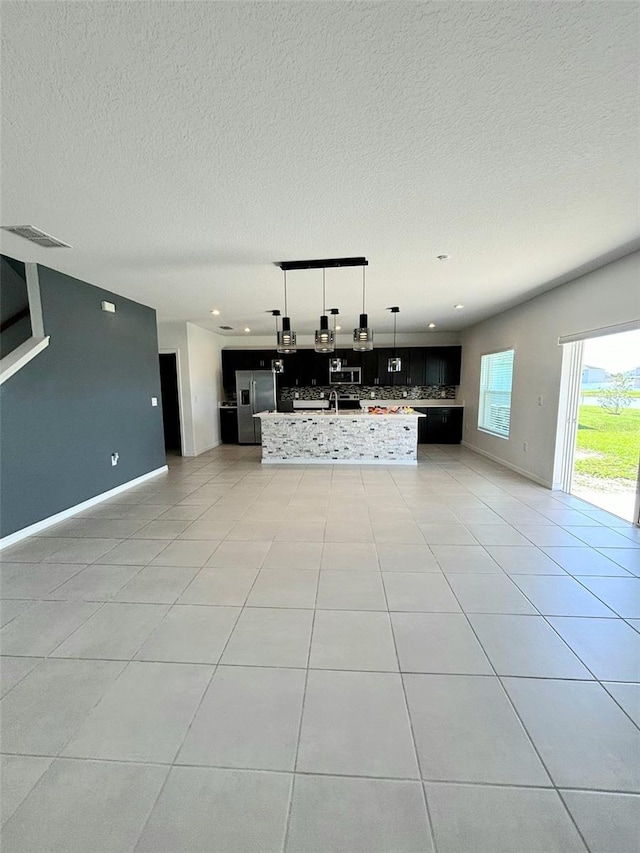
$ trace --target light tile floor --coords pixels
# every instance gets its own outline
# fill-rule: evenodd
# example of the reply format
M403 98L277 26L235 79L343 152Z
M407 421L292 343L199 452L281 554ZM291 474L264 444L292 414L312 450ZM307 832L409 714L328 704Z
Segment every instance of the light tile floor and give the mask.
M640 536L629 524L566 494L551 493L460 447L421 448L418 467L260 467L258 449L223 446L194 459L171 459L170 472L4 552L1 581L3 852L11 853L422 853L639 853L640 844Z

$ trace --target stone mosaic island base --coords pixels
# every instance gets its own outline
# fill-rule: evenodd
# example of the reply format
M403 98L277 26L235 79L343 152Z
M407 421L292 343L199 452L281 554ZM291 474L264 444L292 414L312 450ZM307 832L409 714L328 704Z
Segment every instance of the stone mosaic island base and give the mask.
M346 464L417 465L418 418L425 416L420 414L372 414L356 412L330 413L273 413L266 412L255 415L261 419L262 445L262 464Z

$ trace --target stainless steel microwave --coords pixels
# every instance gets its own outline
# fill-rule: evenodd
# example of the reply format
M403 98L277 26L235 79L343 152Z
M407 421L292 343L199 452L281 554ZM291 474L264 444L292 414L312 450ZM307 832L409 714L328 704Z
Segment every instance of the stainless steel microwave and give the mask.
M344 367L338 371L330 371L329 376L329 383L332 385L361 385L361 367Z

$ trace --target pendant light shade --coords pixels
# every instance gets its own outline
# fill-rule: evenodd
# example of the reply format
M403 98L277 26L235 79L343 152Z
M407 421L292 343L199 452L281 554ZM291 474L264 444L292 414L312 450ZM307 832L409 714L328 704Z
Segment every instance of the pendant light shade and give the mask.
M322 287L323 291L322 310L322 314L320 318L320 328L315 331L315 351L321 353L332 353L335 349L335 334L333 330L329 328L325 305L326 305L325 272L325 268L322 271Z
M342 359L338 357L330 358L330 372L337 372L342 370L343 364ZM337 319L338 314L339 316L339 308L332 308L329 313L333 318L333 322L334 338L335 338Z
M393 315L394 319L393 348L392 355L388 360L388 372L391 373L400 372L402 368L402 359L396 355L396 342L397 320L397 315L400 311L399 307L395 306L389 309Z
M373 329L369 328L368 323L368 315L366 314L365 299L365 271L366 267L363 266L363 310L359 318L359 326L353 331L353 349L356 351L369 351L373 349Z
M296 334L291 328L290 319L287 315L287 289L286 270L284 270L284 311L285 315L282 319L282 330L277 333L277 352L283 354L295 353L297 351Z

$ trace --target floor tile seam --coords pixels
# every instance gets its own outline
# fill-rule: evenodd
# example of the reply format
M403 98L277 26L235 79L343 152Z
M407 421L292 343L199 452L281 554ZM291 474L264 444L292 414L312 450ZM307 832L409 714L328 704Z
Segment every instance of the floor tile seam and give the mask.
M147 566L134 563L131 567L135 566L138 570L134 575L126 580L118 589L113 592L112 597L106 599L74 598L70 599L53 597L56 591L66 584L67 582L76 578L88 569L94 566L98 567L102 565L106 566L110 564L99 564L96 563L88 565L62 584L56 587L50 592L46 593L46 597L39 600L48 601L79 601L91 603L98 602L107 603L111 601L113 596L117 595L120 591L138 576ZM145 602L131 602L134 603L147 603Z
M585 847L585 850L589 853L590 848L577 822L560 793L559 787L536 745L526 725L507 690L503 679L504 677L498 676L499 681L507 700L512 708L538 757L539 760L552 784L553 788L564 808L566 814Z
M639 577L632 570L628 569L620 563L615 560L607 554L603 553L606 546L585 546L587 547L591 547L593 551L597 552L601 556L610 561L619 568L623 569L627 573L634 577ZM609 551L617 549L608 548ZM620 548L619 550L629 550Z
M0 698L0 708L2 707L2 703L19 684L26 678L34 672L40 664L36 663L30 670L22 675ZM29 658L40 662L40 663L44 662L45 658L41 657L36 658ZM0 754L2 754L2 740L0 736ZM1 663L2 657L13 657L11 656L4 656L0 655L0 665ZM1 672L1 665L0 670Z
M607 684L613 683L638 685L640 682L614 682L601 680L597 683L604 689L608 695L628 718L635 727L640 731L640 719L638 720L634 719L613 693L608 689Z
M587 670L592 676L593 680L598 682L601 680L581 656L575 651L567 640L561 635L556 627L549 621L554 618L579 619L585 619L596 620L599 618L605 618L609 621L615 621L608 617L582 617L568 616L562 617L546 616L542 615L542 617L549 626L560 639L562 642ZM624 621L619 617L620 621Z
M240 618L243 611L243 607L239 607L237 610L236 618L230 631L223 647L219 655L216 663L212 665L213 667L210 678L209 678L194 712L191 718L186 731L174 755L174 763L190 731L194 721L201 707L207 692L219 667L220 661L235 630L235 628ZM161 623L160 623L152 633L155 632ZM151 638L151 633L150 635L147 639ZM170 608L169 612L173 608ZM164 621L164 617L161 621ZM206 666L207 664L201 664Z
M588 593L593 596L599 601L619 619L624 619L624 617L619 613L601 597L590 589L580 578L605 577L617 577L615 576L605 576L583 575L572 575L573 579ZM607 616L577 617L575 618L613 618Z
M62 586L69 581L79 576L84 570L90 566L87 564L79 564L80 566L77 571L64 581L52 588L52 589L47 595L51 594Z
M469 617L465 612L464 616L470 629L473 633L489 664L502 689L503 694L508 704L519 723L532 749L536 755L550 782L555 788L555 783L552 775L523 719L522 718L508 692L501 677L498 673L494 664L487 652ZM455 591L452 587L452 592L455 597ZM575 826L575 821L571 818L571 819Z
M82 628L85 626L88 621L104 609L107 602L103 602L91 613L77 626L58 643L45 655L40 655L37 657L43 657L47 659L55 656L55 652L68 640ZM24 656L28 658L32 656Z
M296 745L295 753L293 761L293 775L289 791L282 847L282 853L286 853L289 837L295 785L295 776L298 764L307 695L307 690L310 668L311 653L315 628L316 608L319 585L320 574L318 573L316 584L315 599L310 633L309 638L303 688L302 700L297 730Z
M414 675L486 678L495 678L494 673L482 673L466 671L455 671L402 669L398 670L340 668L310 666L308 667L277 664L239 663L221 661L217 664L209 661L204 661L129 658L85 657L49 657L22 655L7 655L4 657L14 657L44 661L48 660L61 661L110 662L127 664L134 663L144 663L192 666L250 667L254 668L271 669L304 670L323 672ZM539 676L508 673L502 673L498 678L524 679L542 681L562 681L589 684L599 684L611 682L611 678L599 680L594 678L572 678L552 676ZM617 681L613 683L637 685L637 681Z
M120 671L108 682L103 691L95 700L89 709L85 711L81 720L70 735L61 746L55 756L56 759L61 758L64 751L77 735L95 709L100 705L106 694L116 683L122 676L129 666L130 661L113 661L122 664Z
M121 564L124 565L142 565L143 568L150 565L152 561L161 555L171 543L170 542L166 542L165 547L157 554L142 564L138 563L130 564ZM100 556L90 563L89 566L100 565L100 561L111 553L123 543L121 542L115 546L104 554ZM164 541L166 540L140 540L143 541ZM110 565L110 563L101 563L104 565Z
M415 731L413 721L411 714L404 680L401 669L400 660L393 621L389 613L389 622L402 693L405 711L412 743L415 762L419 777L422 777L422 769ZM430 840L434 853L437 853L437 849L434 825L431 814L425 787L422 784L422 794ZM389 603L384 578L382 578L383 591L388 609Z

